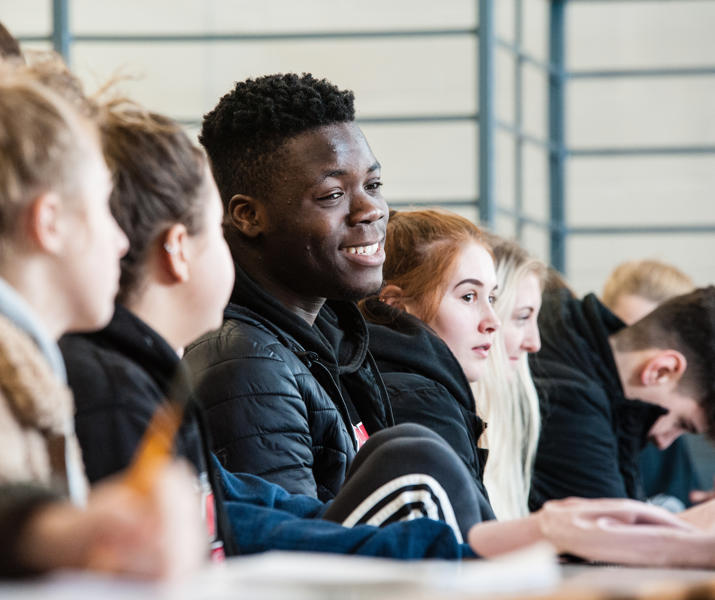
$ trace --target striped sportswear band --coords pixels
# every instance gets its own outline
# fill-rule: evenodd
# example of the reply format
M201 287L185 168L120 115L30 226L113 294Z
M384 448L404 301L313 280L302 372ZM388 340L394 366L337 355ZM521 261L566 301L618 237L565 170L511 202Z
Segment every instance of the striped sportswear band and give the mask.
M381 527L394 522L412 520L424 517L445 522L453 531L459 543L463 543L463 538L447 493L437 480L426 474L414 473L398 477L380 486L360 503L341 524L347 527L363 524Z

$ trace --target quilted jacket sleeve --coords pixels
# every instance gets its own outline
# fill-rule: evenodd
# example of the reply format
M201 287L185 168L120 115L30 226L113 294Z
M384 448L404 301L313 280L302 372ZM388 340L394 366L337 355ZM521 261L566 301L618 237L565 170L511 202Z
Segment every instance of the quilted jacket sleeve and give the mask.
M300 390L302 374L290 363L289 353L278 343L263 342L260 338L242 335L233 328L229 322L217 333L204 337L188 349L184 359L195 379L197 399L204 408L212 438L212 449L224 467L234 473L250 473L282 486L290 492L317 497L317 487L313 472L314 459L307 406Z
M476 481L481 475L476 452L477 437L476 428L476 412L471 415L471 421L467 422L457 402L441 384L412 373L391 373L383 375L390 398L396 423L416 423L424 425L445 439L463 461Z

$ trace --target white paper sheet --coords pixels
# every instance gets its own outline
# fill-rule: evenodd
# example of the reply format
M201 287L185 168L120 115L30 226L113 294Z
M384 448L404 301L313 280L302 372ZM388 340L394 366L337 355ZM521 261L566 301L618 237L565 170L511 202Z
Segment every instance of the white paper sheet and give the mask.
M441 561L408 561L350 556L288 552L272 552L260 555L230 559L223 565L209 567L185 581L171 584L145 584L87 574L60 574L46 580L20 586L0 585L0 598L30 600L51 598L55 600L229 600L249 599L254 600L320 600L335 599L346 600L411 598L437 592L444 594L468 592L472 597L483 594L492 597L497 593L542 592L555 588L560 580L560 572L553 549L548 544L541 544L495 560Z

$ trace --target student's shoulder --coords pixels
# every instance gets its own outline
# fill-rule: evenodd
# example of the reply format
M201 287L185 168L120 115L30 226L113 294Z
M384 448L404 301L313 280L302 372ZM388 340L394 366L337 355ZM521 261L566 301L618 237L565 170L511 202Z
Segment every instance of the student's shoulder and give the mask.
M303 350L298 343L270 321L243 307L233 308L218 329L203 335L187 347L184 357L189 364L196 368L206 367L212 364L230 361L248 361L260 359L288 363L292 365L300 362L296 355Z
M64 336L60 339L59 344L67 369L69 379L81 375L92 378L100 378L127 371L137 372L141 371L138 365L128 358L115 350L99 342L94 334L73 334Z
M582 371L572 366L559 363L552 363L549 370L534 371L533 378L542 407L553 409L559 406L575 413L583 413L594 412L610 414L611 410L611 403L603 387L599 382Z
M60 338L58 344L62 353L65 363L87 363L97 360L97 356L103 349L98 345L91 334L66 334Z
M471 416L472 412L459 402L444 385L434 380L416 373L404 373L395 372L382 375L384 380L396 422L416 422L431 427L441 424L451 424L455 427L463 426L468 421L467 412Z
M412 372L390 371L385 372L381 371L381 375L391 398L398 397L416 395L427 398L434 397L435 394L441 396L448 396L450 395L446 388L440 383L430 378L420 374Z
M139 364L115 350L97 343L91 336L79 335L71 335L62 337L60 344L67 370L68 382L73 392L77 413L96 409L101 405L125 405L133 403L146 396L154 396L160 393L157 385Z

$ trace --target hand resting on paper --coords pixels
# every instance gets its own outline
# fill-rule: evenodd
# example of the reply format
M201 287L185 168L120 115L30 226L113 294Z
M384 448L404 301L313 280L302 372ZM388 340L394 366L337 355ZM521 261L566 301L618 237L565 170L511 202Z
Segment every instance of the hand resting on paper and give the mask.
M585 499L569 498L547 502L537 514L542 535L561 552L568 552L589 560L639 566L678 567L715 567L715 530L704 527L708 517L712 518L715 514L715 501L676 516L661 508L634 500L618 499Z

